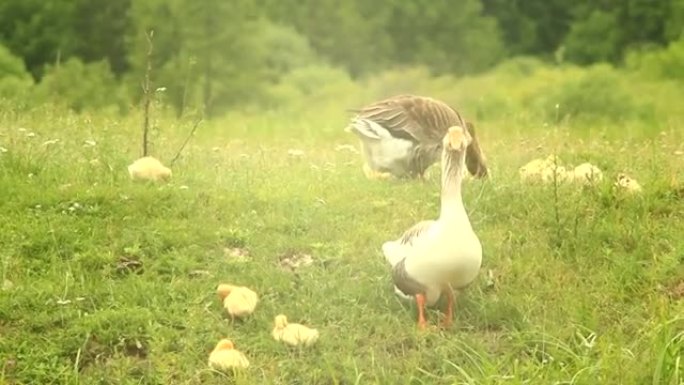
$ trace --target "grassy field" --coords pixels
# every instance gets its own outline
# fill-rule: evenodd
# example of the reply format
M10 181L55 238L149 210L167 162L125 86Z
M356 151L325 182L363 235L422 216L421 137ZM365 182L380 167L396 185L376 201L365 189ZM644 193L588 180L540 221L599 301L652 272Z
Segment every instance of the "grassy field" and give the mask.
M380 245L417 221L435 217L439 211L438 168L434 167L429 181L370 181L363 178L360 155L337 145L358 143L344 131L344 105L339 114L314 121L281 119L277 114L242 120L228 119L204 124L173 167L173 181L160 185L131 182L125 167L139 155L139 116L122 118L44 110L28 114L6 112L0 119L0 274L0 384L684 384L684 310L684 136L678 122L659 132L645 126L595 126L576 132L562 125L483 122L478 129L493 177L488 181L467 181L464 195L472 222L484 246L482 274L457 304L454 327L447 331L418 332L414 308L395 297ZM520 183L516 170L529 160L553 153L572 165L590 161L603 169L607 179L595 188L532 185ZM230 323L213 292L220 282L248 285L261 295L256 313L245 321ZM273 317L279 313L319 329L321 337L316 347L298 352L270 339ZM252 362L250 369L231 378L207 369L208 354L220 337L230 337ZM191 125L163 120L154 138L154 153L168 164ZM611 188L618 172L627 172L644 186L643 194L629 195ZM283 268L283 258L311 255L313 264L295 270ZM437 311L430 311L429 322L436 323ZM247 258L233 258L237 248ZM302 157L287 153L301 149Z

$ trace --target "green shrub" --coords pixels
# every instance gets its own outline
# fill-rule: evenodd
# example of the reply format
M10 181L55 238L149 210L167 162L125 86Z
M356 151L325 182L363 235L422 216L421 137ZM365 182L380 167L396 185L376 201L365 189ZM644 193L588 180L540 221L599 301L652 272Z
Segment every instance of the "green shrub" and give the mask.
M279 24L265 20L258 21L257 33L252 36L253 43L258 53L259 59L264 67L266 79L271 82L277 82L280 78L296 69L320 63L320 60L312 48L307 38L299 33L292 26Z
M534 91L541 76L538 75L544 70L548 71L548 66L538 59L530 57L517 57L502 62L491 71L483 75L459 79L458 83L450 86L452 92L458 92L458 108L468 113L466 118L475 120L490 119L505 119L509 121L512 117L516 117L525 112L520 102L527 93Z
M516 77L529 76L533 75L541 69L545 67L545 64L539 59L532 57L523 56L521 57L516 57L503 61L494 68L492 72L500 75Z
M126 95L123 89L110 70L109 65L106 61L85 64L78 59L72 58L57 66L49 66L43 78L39 84L37 92L41 100L58 104L63 104L76 111L80 111L92 109L100 109L108 107L125 108Z
M352 80L347 72L342 69L326 65L320 64L295 69L282 77L280 83L269 88L268 92L269 100L277 105L296 105L302 102L305 104L339 100L341 95L347 95L359 92L357 86Z
M29 92L34 84L32 79L26 68L22 59L13 55L6 47L0 44L0 99L6 99L21 100L27 97Z
M273 107L288 104L314 96L319 97L321 93L325 93L325 88L340 82L349 83L349 76L343 71L324 64L311 47L309 41L292 27L271 22L267 20L259 20L254 34L250 39L250 44L253 48L259 67L254 72L259 74L257 80L245 86L249 94L249 100L243 100L244 104L254 105L255 104ZM230 81L235 82L237 78Z
M608 122L615 123L633 120L645 120L653 119L653 105L647 101L641 101L628 87L628 83L622 74L609 65L601 64L580 71L566 70L562 77L556 82L549 83L535 95L529 98L525 103L530 107L536 109L547 122L575 121L581 124L589 122Z
M661 79L671 79L684 80L684 39L670 43L666 49L653 50L645 52L641 52L633 51L628 54L626 60L627 67L632 70L640 72L648 76Z
M422 66L412 67L400 68L384 71L366 80L366 87L371 94L376 98L382 98L404 93L421 94L428 94L434 91L435 78L427 67Z
M604 61L614 61L620 54L619 49L620 41L618 21L615 14L604 12L599 10L595 10L586 18L573 23L569 32L565 39L565 52L569 60L576 63L583 64L589 64Z

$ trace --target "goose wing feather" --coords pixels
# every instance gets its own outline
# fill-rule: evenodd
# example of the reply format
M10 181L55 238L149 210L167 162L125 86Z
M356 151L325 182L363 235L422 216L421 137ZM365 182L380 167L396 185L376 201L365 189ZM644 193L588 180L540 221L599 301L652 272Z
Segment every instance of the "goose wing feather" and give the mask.
M385 134L425 146L435 145L439 147L442 139L449 127L459 125L466 128L472 137L472 141L467 150L466 165L469 172L476 177L485 177L489 174L485 157L480 147L473 124L465 121L459 113L444 102L429 97L404 94L391 97L375 102L355 111L357 115L356 120L368 120L376 123L386 130ZM363 126L369 127L366 121Z
M415 224L404 232L400 238L396 240L385 242L382 247L383 253L386 259L393 268L392 271L393 281L395 282L394 289L396 295L405 300L413 300L410 294L417 290L418 284L407 276L404 266L405 259L408 255L413 244L419 237L427 232L436 222L435 220L424 220Z
M424 234L434 225L435 221L433 220L425 220L417 223L405 231L399 239L391 241L385 242L382 247L383 253L386 259L391 264L389 265L394 266L406 257L407 257L413 244L420 236Z
M375 121L387 129L393 136L422 143L440 142L449 126L456 125L465 125L464 121L459 114L445 103L428 97L409 95L399 95L372 103L357 111L359 117Z
M354 118L350 125L350 130L360 136L364 138L375 140L380 140L384 138L392 138L389 132L379 124L372 120L363 118Z
M424 220L417 223L403 233L399 240L400 243L404 245L412 245L414 241L418 238L434 225L435 220Z

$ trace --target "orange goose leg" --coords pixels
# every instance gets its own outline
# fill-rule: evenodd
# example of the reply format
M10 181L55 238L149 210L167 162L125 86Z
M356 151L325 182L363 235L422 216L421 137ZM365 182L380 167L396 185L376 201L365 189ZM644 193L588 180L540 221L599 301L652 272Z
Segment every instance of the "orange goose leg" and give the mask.
M442 323L443 326L448 328L452 325L453 319L453 313L455 300L455 296L451 287L447 286L444 291L447 296L447 303L445 313L445 317Z
M415 297L416 299L416 303L418 310L418 325L419 329L424 330L427 328L427 323L425 317L425 295L421 294L417 294Z

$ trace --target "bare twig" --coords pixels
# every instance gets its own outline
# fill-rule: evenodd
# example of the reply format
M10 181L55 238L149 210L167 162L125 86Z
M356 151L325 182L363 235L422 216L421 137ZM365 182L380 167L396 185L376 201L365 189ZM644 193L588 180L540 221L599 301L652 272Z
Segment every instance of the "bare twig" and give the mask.
M181 118L185 112L187 107L188 90L189 90L193 66L195 65L195 59L191 57L188 61L188 65L185 82L183 90L183 94L180 109L178 113L178 117Z
M183 150L189 141L196 131L199 125L202 121L202 117L200 116L196 121L193 126L190 132L174 157L171 161L169 167L172 167L175 162L180 156Z
M151 85L150 76L152 69L153 38L154 32L152 29L151 31L145 35L148 43L147 64L143 86L142 86L144 95L143 97L144 109L143 132L143 156L148 156L148 144L149 122L149 113L151 100L150 93Z

